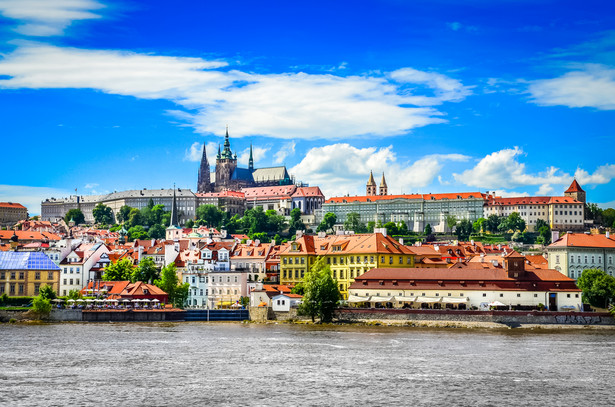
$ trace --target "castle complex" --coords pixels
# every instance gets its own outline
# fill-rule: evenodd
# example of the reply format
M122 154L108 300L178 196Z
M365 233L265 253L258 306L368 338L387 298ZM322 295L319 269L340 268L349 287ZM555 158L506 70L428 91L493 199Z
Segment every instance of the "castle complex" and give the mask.
M215 174L215 182L211 183L211 178L210 167L206 153L206 148L204 143L202 158L198 176L197 193L231 191L238 191L243 188L271 186L292 185L293 181L289 175L285 166L263 168L254 170L252 146L250 148L250 155L248 168L241 168L237 166L237 154L231 151L228 131L227 127L225 138L223 151L218 148L218 153L216 157Z

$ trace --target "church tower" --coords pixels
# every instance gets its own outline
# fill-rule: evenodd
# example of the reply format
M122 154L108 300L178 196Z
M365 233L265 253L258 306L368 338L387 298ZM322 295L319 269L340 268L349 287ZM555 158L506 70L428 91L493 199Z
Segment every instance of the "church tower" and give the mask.
M220 153L220 149L217 157L216 164L215 179L216 177L215 186L216 192L227 190L231 187L231 178L237 166L237 155L233 156L230 146L230 143L228 131L228 126L227 126L224 145L224 149Z
M201 162L198 174L197 191L199 193L203 193L212 192L213 188L212 187L210 173L210 168L207 157L206 152L206 144L204 141L203 146L203 150Z
M372 171L370 171L370 176L368 181L366 185L366 195L369 196L373 196L377 195L376 190L376 185L375 180L374 180Z
M253 158L253 153L252 144L250 144L250 148L249 165L249 171L252 172L254 171Z
M571 197L576 200L583 203L586 203L586 193L581 187L576 180L577 179L574 179L570 186L564 193L565 196L567 196Z
M388 189L385 178L384 173L383 171L382 179L379 188L379 195L388 195Z

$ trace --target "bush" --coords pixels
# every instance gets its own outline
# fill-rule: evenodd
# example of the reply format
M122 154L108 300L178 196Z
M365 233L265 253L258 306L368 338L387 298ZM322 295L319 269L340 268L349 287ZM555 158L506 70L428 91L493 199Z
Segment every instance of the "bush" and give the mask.
M25 296L21 297L10 297L6 296L3 300L1 296L0 299L0 303L5 306L28 306L32 303L33 299L33 297L29 297Z
M33 303L33 310L39 317L43 317L47 315L51 312L52 306L50 300L38 296L34 298Z

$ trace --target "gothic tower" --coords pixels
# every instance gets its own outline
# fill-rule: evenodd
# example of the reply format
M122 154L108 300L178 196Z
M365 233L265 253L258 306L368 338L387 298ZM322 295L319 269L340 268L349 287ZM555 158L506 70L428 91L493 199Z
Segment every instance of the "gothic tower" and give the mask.
M210 173L210 168L207 157L206 152L206 144L204 141L203 146L203 150L200 168L198 173L197 192L202 193L212 192L213 188L212 187Z
M250 148L249 165L249 171L252 172L254 171L253 159L253 155L252 144L250 144Z
M388 195L388 189L385 178L384 173L383 173L381 182L379 188L379 195Z
M369 196L373 196L377 195L376 190L376 185L375 180L374 180L372 171L370 171L370 176L368 181L366 185L366 195Z
M215 183L215 188L216 192L227 190L231 187L231 178L237 166L237 155L233 156L232 152L230 148L230 143L228 131L228 127L227 125L223 152L219 152L216 160Z

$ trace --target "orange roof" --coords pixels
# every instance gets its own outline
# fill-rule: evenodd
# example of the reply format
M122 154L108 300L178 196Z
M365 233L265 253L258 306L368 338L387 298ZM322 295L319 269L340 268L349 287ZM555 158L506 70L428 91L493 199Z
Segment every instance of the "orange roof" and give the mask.
M323 194L318 186L313 186L315 187L299 187L292 195L293 197L298 196L321 196L324 198Z
M594 235L579 233L568 233L547 247L585 247L608 248L615 248L615 240L610 237L608 238L604 235Z
M565 193L580 192L585 192L574 178L573 181L569 187L565 192Z
M237 191L226 190L224 191L218 192L200 193L194 194L198 197L230 197L241 198L245 198L245 194L243 192Z
M0 202L0 207L8 208L25 209L27 208L18 203L6 202Z
M378 233L370 234L340 235L328 235L325 237L319 237L311 235L304 235L295 241L297 245L297 249L293 250L293 242L279 254L285 255L302 254L328 255L343 254L362 254L366 253L389 254L415 254L410 247L401 244L391 237Z
M395 195L358 196L350 197L333 197L328 199L325 203L341 203L364 202L368 202L399 199L414 200L423 200L427 201L432 200L443 200L466 199L470 199L474 198L479 199L486 199L487 195L479 192L472 192L468 193L453 193L431 194L417 194Z
M580 204L582 203L571 197L564 196L560 197L554 197L541 196L537 197L496 197L491 199L488 203L489 206L498 206L521 205L528 205L535 204L544 205L556 203L572 203Z
M247 200L251 199L266 198L273 198L290 197L297 187L294 185L286 185L284 186L273 186L263 187L247 188L241 189L244 193Z
M61 240L61 237L53 233L46 232L30 231L24 231L16 230L18 231L8 230L0 230L0 240L7 240L11 238L15 232L19 240L36 240L40 241L45 240L52 240L57 241Z

